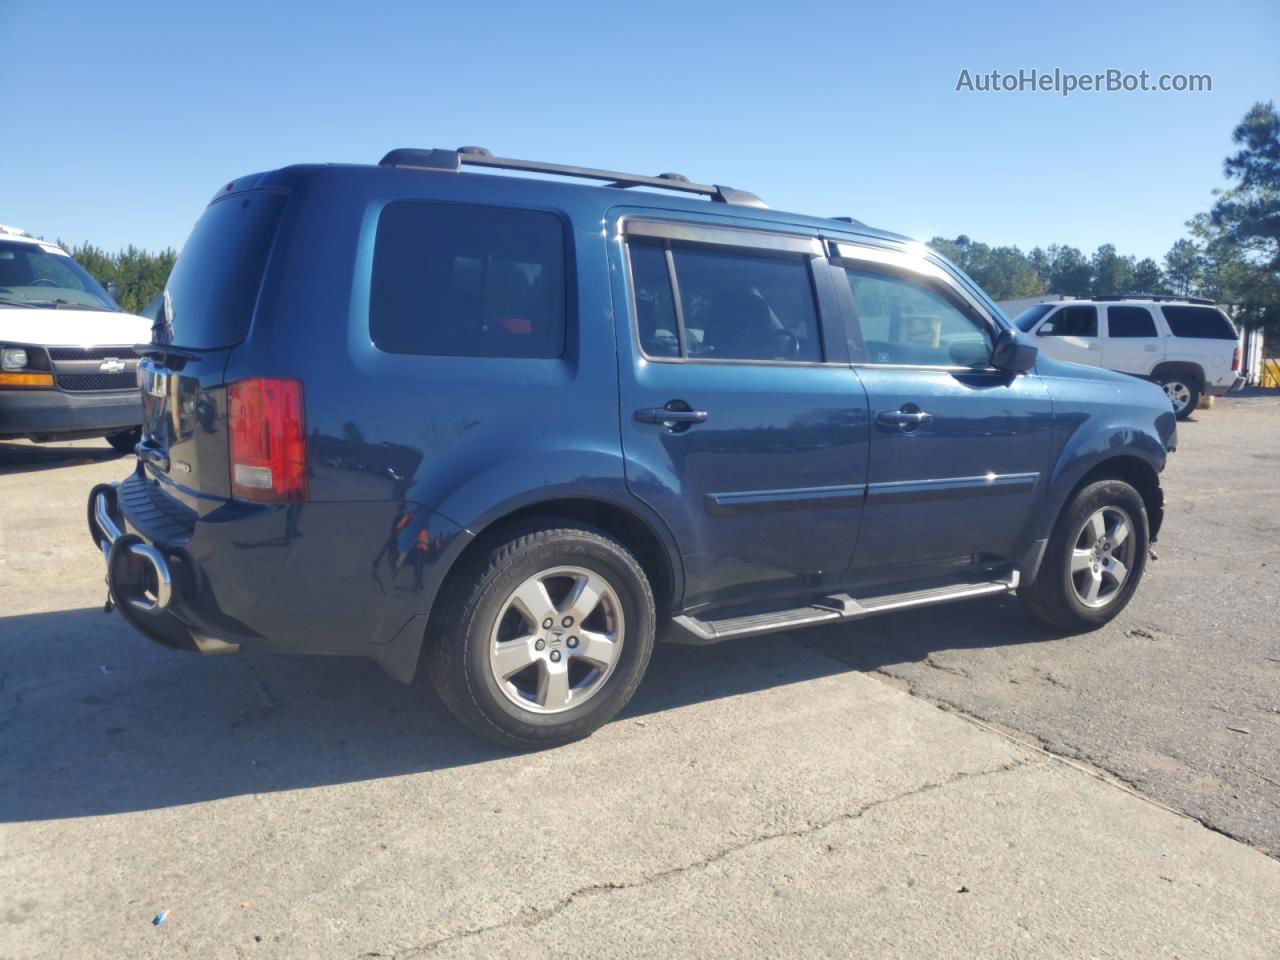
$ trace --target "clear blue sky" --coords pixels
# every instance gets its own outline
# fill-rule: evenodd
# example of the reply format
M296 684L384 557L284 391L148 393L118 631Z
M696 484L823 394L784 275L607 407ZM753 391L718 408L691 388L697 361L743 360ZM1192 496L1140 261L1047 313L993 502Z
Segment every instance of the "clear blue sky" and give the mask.
M853 217L920 238L964 232L985 242L1031 246L1059 240L1087 250L1112 241L1125 253L1161 257L1191 215L1209 206L1234 125L1255 100L1280 98L1280 4L1276 0L1146 3L782 3L452 2L219 3L0 0L5 89L0 117L0 221L70 242L88 240L108 248L180 246L207 199L221 183L240 174L302 161L375 162L389 147L482 144L499 154L654 173L667 170L752 190L780 209ZM1212 93L956 93L959 73L1022 68L1212 74Z

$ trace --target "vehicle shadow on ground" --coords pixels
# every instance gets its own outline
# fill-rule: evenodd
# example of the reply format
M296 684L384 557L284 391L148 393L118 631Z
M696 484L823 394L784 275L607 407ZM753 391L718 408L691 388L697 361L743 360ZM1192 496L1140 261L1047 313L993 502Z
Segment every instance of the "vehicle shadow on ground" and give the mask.
M493 761L510 755L462 730L423 681L407 687L387 678L371 660L257 655L202 657L157 646L96 608L0 618L0 822L30 821L153 809L236 796L360 781ZM960 617L955 607L882 616L865 622L699 647L659 644L647 677L622 720L846 672L922 659L936 650L1038 642L1051 636L1027 617L1013 598L971 602Z
M132 455L116 451L103 440L100 446L76 446L49 444L40 445L0 441L0 475L15 474L70 466L104 462Z

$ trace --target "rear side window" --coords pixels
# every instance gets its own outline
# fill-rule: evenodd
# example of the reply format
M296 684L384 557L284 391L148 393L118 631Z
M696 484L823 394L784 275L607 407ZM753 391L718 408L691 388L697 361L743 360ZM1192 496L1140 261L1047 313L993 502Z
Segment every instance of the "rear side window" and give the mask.
M1145 307L1120 306L1118 307L1108 307L1108 335L1113 338L1148 338L1157 336L1154 320L1149 311Z
M645 354L652 357L680 357L679 330L665 249L661 243L634 241L630 245L632 277L635 290L636 321L641 346Z
M226 197L211 204L196 223L167 281L167 317L173 344L204 349L231 346L241 341L248 331L267 260L288 194L272 191L253 191Z
M1212 307L1188 306L1162 306L1161 308L1172 333L1176 337L1231 340L1238 341L1238 335L1232 324L1222 312Z
M372 340L383 351L408 354L549 359L563 355L565 337L565 232L560 218L548 212L416 201L398 201L386 205L379 218L372 271L370 321Z
M1097 337L1097 308L1092 306L1073 306L1063 308L1049 318L1053 326L1052 332L1042 329L1038 332L1043 335L1085 337Z
M672 244L670 249L675 281L673 286L667 262L667 248L663 243L632 240L629 244L636 301L637 325L642 347L648 356L717 360L820 362L823 356L816 302L807 258L776 255L751 250Z

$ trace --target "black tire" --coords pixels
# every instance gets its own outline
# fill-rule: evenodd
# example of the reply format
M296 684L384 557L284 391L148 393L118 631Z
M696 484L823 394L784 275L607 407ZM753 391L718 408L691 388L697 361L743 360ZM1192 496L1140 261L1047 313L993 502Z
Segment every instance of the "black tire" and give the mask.
M112 448L121 453L133 453L141 438L141 426L107 435L105 438Z
M1144 574L1149 545L1149 523L1143 499L1132 486L1121 480L1105 479L1084 486L1064 508L1052 532L1043 561L1034 581L1019 588L1019 594L1034 617L1049 625L1067 632L1083 632L1101 627L1120 613L1131 599ZM1089 570L1071 573L1072 559L1087 520L1106 507L1126 515L1132 522L1132 544L1125 579L1100 606L1088 606L1077 593L1076 581L1088 582Z
M1202 392L1199 383L1194 377L1180 373L1162 374L1156 381L1165 389L1173 404L1172 390L1180 393L1185 388L1188 399L1180 410L1175 405L1175 415L1178 420L1186 420L1197 409Z
M504 746L520 749L547 747L586 737L615 716L630 701L648 666L654 643L656 615L652 591L646 574L628 550L609 536L590 528L561 525L552 519L547 525L524 529L463 561L465 565L445 586L441 602L433 614L423 658L433 686L450 710L477 733ZM581 568L604 579L619 604L624 629L616 663L586 700L559 713L541 715L514 703L490 667L490 644L515 589L532 577L563 567ZM571 663L566 649L564 663Z

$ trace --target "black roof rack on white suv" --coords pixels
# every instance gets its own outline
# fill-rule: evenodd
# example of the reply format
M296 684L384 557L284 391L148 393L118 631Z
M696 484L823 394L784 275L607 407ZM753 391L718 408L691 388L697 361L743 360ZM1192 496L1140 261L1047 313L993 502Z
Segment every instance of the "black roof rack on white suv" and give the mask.
M1101 295L1084 298L1085 300L1102 301L1146 300L1158 302L1185 303L1204 305L1215 305L1215 301L1209 298L1152 294L1146 293L1128 293L1124 294Z

